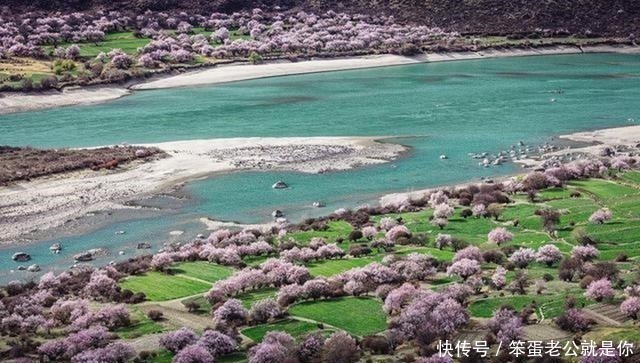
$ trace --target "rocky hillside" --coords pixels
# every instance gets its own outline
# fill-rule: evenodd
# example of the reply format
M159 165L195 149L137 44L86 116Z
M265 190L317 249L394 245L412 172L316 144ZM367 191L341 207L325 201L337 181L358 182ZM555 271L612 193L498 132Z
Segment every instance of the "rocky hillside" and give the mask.
M387 0L265 0L258 1L246 0L134 0L130 1L116 0L38 0L26 2L22 0L0 0L0 5L6 11L55 11L112 9L142 11L146 9L172 11L186 10L205 14L216 11L227 12L258 7L297 11L302 10L326 10L393 15L399 20L432 26L437 26L464 33L481 34L515 34L530 33L545 29L566 29L567 33L588 36L607 35L627 36L640 33L640 2L636 0Z

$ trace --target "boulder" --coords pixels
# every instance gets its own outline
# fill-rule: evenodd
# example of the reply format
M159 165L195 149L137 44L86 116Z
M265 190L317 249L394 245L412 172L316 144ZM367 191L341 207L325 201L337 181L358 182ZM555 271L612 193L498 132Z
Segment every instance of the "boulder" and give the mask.
M151 244L146 242L142 242L137 244L137 249L149 249L151 248Z
M27 268L27 271L32 272L36 272L40 271L40 269L39 265L35 264L31 265Z
M73 256L74 260L78 261L79 262L86 262L91 261L94 259L94 255L92 253L88 252L81 252L83 253L79 253Z
M24 252L16 252L12 257L13 260L17 262L25 262L31 260L31 256L28 254Z
M108 255L107 254L107 250L101 248L97 248L95 249L91 249L84 252L79 253L73 256L74 260L78 261L79 262L85 262L94 260L97 255L104 256Z
M288 186L285 182L281 181L278 181L272 185L272 188L275 189L283 189L288 188Z
M272 215L273 218L280 218L284 217L284 213L280 210L274 210L271 215Z

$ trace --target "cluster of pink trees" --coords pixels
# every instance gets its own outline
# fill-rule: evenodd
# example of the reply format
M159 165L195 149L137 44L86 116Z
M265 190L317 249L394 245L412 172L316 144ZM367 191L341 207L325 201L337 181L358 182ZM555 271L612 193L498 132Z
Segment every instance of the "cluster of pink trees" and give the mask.
M487 322L487 326L489 329L504 346L508 346L513 341L517 341L523 339L523 323L521 317L516 314L513 310L502 308L495 312L492 318Z
M587 245L583 246L579 244L578 246L574 246L571 252L571 256L576 259L582 261L591 261L599 256L599 250L595 247L591 245Z
M613 288L610 280L606 278L602 278L602 279L591 282L586 289L585 296L591 299L599 302L605 299L611 298L616 294Z
M205 296L209 301L213 305L221 303L229 297L237 295L238 293L270 286L281 286L291 284L302 284L311 278L309 272L306 267L295 265L289 262L277 259L269 259L260 265L258 269L250 268L246 268L237 272L227 279L217 282L214 286Z
M419 346L425 348L438 339L443 339L449 336L461 327L467 324L469 317L467 311L458 301L444 294L424 290L416 293L410 301L405 302L406 306L398 315L393 318L390 324L390 332L395 338L399 342L415 341Z
M295 341L288 333L273 331L266 334L261 343L251 348L248 355L250 363L265 363L295 361L306 362L322 361L329 362L340 362L349 363L356 362L360 357L360 349L356 340L344 332L337 332L326 339L319 335L309 335L303 338L299 345Z
M606 208L602 208L593 213L589 218L589 222L590 222L594 224L603 224L608 221L612 219L612 214L610 210Z
M228 354L234 351L238 348L238 337L228 335L216 330L207 330L199 337L189 328L184 327L180 329L163 335L160 340L160 345L171 352L175 354L174 362L179 363L202 363L213 362L217 357Z
M316 243L307 247L301 247L303 248L294 247L288 250L285 250L280 253L280 258L290 262L303 262L303 263L325 259L341 258L345 255L344 251L334 243L332 244L326 244L320 245Z
M525 268L536 259L536 253L533 249L529 248L522 247L517 250L509 257L509 261L519 268Z
M41 345L38 350L40 355L51 361L59 361L70 360L75 363L97 361L109 363L116 363L126 361L134 357L135 353L131 347L125 344L117 342L111 342L112 337L105 327L93 327L73 333L62 339L58 340L49 341Z
M513 234L507 230L503 227L498 227L489 232L488 237L489 241L498 245L499 245L510 242L513 238Z
M560 250L557 246L550 244L539 247L536 256L536 261L542 263L546 264L547 266L551 266L556 263L562 260L562 254Z
M429 47L446 46L459 38L458 34L445 32L441 29L397 24L392 17L352 15L330 11L322 14L265 12L256 9L229 14L214 13L209 16L183 13L170 14L148 11L134 16L115 11L107 12L74 13L44 17L30 13L11 19L0 19L0 54L21 57L46 57L50 55L56 58L78 59L80 54L75 44L86 43L98 43L104 41L108 33L120 31L133 31L135 36L150 38L150 43L140 49L135 58L121 52L99 56L97 60L101 63L108 62L116 70L126 70L134 64L147 68L154 68L177 64L193 63L198 56L222 59L254 59L305 56L337 56L378 53L394 53L413 54ZM44 46L54 46L53 51L45 51ZM194 28L203 28L206 32L198 31Z

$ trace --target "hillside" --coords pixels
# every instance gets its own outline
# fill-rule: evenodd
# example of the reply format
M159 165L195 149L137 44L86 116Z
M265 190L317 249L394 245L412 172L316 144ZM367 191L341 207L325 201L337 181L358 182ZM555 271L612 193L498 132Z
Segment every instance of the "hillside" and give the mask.
M319 11L325 10L392 15L399 20L431 26L437 26L450 30L464 33L499 34L531 33L543 29L565 29L567 33L587 36L604 35L627 36L632 33L637 34L640 22L640 3L633 0L516 0L509 1L497 0L348 0L344 1L330 0L265 0L261 1L239 0L160 0L111 1L101 0L39 0L28 2L20 0L1 0L0 5L4 6L4 12L17 11L46 11L93 10L120 10L143 11L149 9L159 11L174 11L185 10L207 14L214 11L229 12L257 7L269 8L280 7L281 9Z

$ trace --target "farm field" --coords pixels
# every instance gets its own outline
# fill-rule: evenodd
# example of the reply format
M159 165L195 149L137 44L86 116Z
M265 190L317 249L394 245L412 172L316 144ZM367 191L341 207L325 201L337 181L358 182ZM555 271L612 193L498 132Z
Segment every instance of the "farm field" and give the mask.
M386 325L386 317L381 308L381 303L375 299L367 298L340 298L340 299L306 302L301 303L290 308L290 313L295 316L327 324L329 326L344 330L352 334L359 336L364 336L376 333L383 330Z
M214 282L230 276L231 272L228 268L205 262L192 262L178 264L172 267L175 275L168 275L154 271L148 272L143 275L137 276L132 276L126 279L121 283L121 287L133 291L134 293L141 292L145 294L149 300L154 301L170 300L193 295L207 291Z
M499 249L531 248L535 250L547 244L555 245L563 256L569 256L578 242L574 230L581 229L597 242L599 261L611 261L619 270L622 283L633 283L638 267L638 254L628 247L640 242L640 219L637 206L626 201L640 196L640 179L636 173L627 173L608 180L591 179L571 182L565 187L541 190L533 202L520 194L512 196L513 203L506 204L498 218L463 217L464 207L456 206L448 225L440 230L429 223L429 217L434 211L431 207L420 211L399 213L371 217L375 224L386 218L400 219L414 236L422 236L420 244L397 245L389 251L373 248L370 254L360 257L345 257L305 263L312 277L330 278L383 261L385 256L392 255L402 258L413 255L428 255L445 264L451 264L457 252L449 247L439 248L434 245L437 234L448 233L483 251L496 251L496 245L487 241L487 233L501 225L513 234L513 239L501 245ZM565 342L572 334L557 327L554 322L566 312L568 299L595 319L596 325L585 335L597 340L616 339L638 341L630 319L622 319L618 307L620 300L604 306L584 296L584 289L575 281L562 281L558 276L558 266L534 262L523 269L510 269L505 275L507 285L517 280L519 271L525 272L530 282L524 295L483 287L483 293L470 295L468 309L471 319L482 323L493 316L496 311L507 306L519 311L528 308L533 312L531 325L525 327L526 337L540 339L551 336ZM370 293L359 297L352 296L301 301L288 307L283 318L265 323L242 327L241 335L259 344L270 331L286 332L299 342L312 332L328 336L337 331L343 331L360 338L384 332L391 317L382 310L383 301ZM200 308L192 313L208 320L209 311L216 308L202 295L213 285L230 277L234 269L206 262L181 262L170 266L171 275L155 271L126 279L120 284L135 291L144 291L149 301L157 301L162 305L167 300L183 297L179 305L184 310L190 301ZM355 228L345 221L330 221L325 230L293 232L288 236L302 246L306 246L312 238L323 238L328 241L343 239L338 245L344 252L356 245L366 245L369 241L364 239L348 242L347 237ZM278 288L263 287L238 293L235 297L247 311L265 299L276 299ZM117 331L122 338L133 338L164 331L163 326L138 316L133 326ZM461 281L455 277L439 272L423 284L423 288L441 292ZM543 207L561 211L554 234L544 230L542 219L535 213ZM599 225L588 223L589 216L601 207L610 207L614 212L611 220ZM482 264L482 275L489 276L499 264L486 262ZM247 259L253 268L260 268L267 257ZM488 334L480 330L466 330L459 338ZM221 361L242 362L246 355L231 355ZM533 282L545 280L543 292L534 292ZM161 353L155 358L158 363L171 357ZM624 261L620 260L621 253L627 256ZM617 320L615 327L608 324Z

